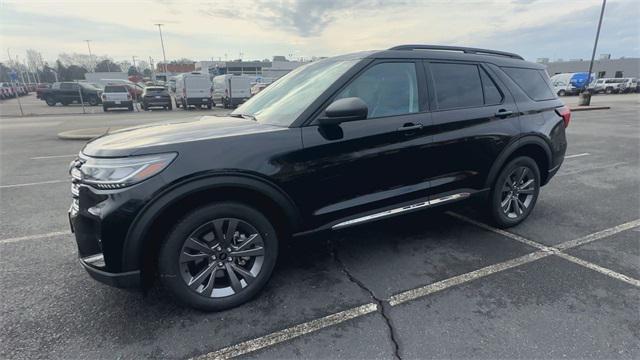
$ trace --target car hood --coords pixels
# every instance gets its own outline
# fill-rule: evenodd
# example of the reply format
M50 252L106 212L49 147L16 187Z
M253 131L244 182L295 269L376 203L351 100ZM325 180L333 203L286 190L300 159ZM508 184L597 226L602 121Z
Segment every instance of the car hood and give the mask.
M86 156L105 157L127 156L165 151L161 148L166 147L166 151L175 151L169 145L198 141L283 130L287 128L272 125L262 124L255 121L241 118L231 117L204 116L200 118L188 121L161 123L123 129L115 131L97 138L87 143L82 151Z

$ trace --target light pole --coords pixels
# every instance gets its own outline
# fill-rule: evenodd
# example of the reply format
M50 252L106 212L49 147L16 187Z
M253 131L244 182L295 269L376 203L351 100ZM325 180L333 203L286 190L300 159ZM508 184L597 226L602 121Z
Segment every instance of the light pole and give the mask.
M586 106L590 105L591 94L587 90L588 87L591 80L591 73L593 69L593 65L595 57L599 36L603 19L603 15L605 10L606 0L603 0L602 6L599 19L596 35L593 48L592 55L589 68L587 81L584 90L580 93L579 105Z
M132 56L133 66L136 71L137 73L138 71L136 65L136 56Z
M163 55L164 65L164 69L165 77L167 74L167 62L166 58L165 49L163 41L163 37L161 27L165 24L159 23L155 24L154 25L158 26L160 37Z
M90 58L90 62L93 63L93 72L95 72L95 66L96 66L93 60L92 52L91 51L90 44L91 40L84 40L87 44Z

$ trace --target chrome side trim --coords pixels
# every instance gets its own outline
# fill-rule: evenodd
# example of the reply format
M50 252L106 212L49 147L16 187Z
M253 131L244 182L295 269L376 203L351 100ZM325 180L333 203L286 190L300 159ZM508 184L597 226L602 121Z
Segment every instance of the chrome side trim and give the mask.
M427 201L413 204L398 208L392 209L377 213L345 221L332 226L331 229L336 229L345 227L392 215L417 209L432 206L451 201L465 198L471 195L467 192L463 192L450 195Z

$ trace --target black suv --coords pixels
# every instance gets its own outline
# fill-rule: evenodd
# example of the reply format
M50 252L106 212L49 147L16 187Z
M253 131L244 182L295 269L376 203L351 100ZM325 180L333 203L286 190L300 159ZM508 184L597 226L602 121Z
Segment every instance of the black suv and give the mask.
M334 230L479 196L497 227L516 226L532 212L541 188L554 176L563 161L566 147L565 129L570 121L570 112L554 94L545 69L514 54L481 49L406 44L383 51L361 52L317 61L293 70L225 117L205 116L198 120L126 129L89 141L71 167L73 200L69 215L79 250L80 262L93 278L118 287L143 286L158 276L169 291L186 304L203 310L219 310L242 304L258 293L271 275L277 256L280 239L322 230Z

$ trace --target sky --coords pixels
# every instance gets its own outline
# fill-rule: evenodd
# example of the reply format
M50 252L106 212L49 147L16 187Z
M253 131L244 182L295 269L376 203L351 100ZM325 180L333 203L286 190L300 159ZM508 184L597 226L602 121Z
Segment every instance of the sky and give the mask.
M88 53L86 39L90 39L93 56L108 56L118 61L132 58L162 60L162 52L156 23L162 23L167 59L188 58L195 60L232 60L241 57L246 60L270 58L276 54L293 58L336 55L356 51L388 48L395 45L413 43L470 46L515 52L530 60L541 58L561 59L590 58L602 0L507 0L485 1L457 0L293 0L271 1L267 0L179 1L166 0L144 1L69 1L65 0L29 1L0 0L0 61L7 60L7 50L23 59L28 48L40 51L51 64L60 53ZM640 57L640 0L608 0L597 54L610 53L614 57Z

